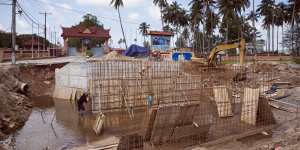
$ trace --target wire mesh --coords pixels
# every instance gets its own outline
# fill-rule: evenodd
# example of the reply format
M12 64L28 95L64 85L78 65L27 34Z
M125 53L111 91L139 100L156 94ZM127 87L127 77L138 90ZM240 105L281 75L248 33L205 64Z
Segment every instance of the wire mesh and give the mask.
M268 104L268 100L262 94L269 89L275 76L272 69L265 69L258 73L257 68L253 65L246 67L241 66L201 67L197 68L197 74L193 75L188 72L180 62L162 61L158 62L139 60L101 60L89 62L89 69L90 83L93 107L93 112L103 112L106 116L104 129L122 137L120 142L119 149L143 148L147 145L158 146L169 144L177 144L184 147L216 140L228 136L240 134L249 131L275 124L275 120Z

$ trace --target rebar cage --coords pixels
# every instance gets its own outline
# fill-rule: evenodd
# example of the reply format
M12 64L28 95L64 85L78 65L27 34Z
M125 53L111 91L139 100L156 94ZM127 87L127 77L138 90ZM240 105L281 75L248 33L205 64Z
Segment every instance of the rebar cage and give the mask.
M184 147L216 140L223 137L240 134L246 132L275 124L275 120L264 94L270 88L271 83L275 76L272 69L266 69L258 72L255 65L241 66L227 65L220 67L190 67L191 63L186 63L167 61L123 60L96 60L88 62L89 70L89 84L92 101L92 112L105 114L104 132L106 130L121 137L119 149L145 148L147 145L160 146L169 144Z

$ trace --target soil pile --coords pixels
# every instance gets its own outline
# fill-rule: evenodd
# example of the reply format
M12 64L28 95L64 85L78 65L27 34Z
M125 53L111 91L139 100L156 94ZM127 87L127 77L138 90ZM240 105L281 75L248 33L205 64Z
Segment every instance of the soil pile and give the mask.
M9 68L11 69L1 69L0 72L0 94L1 98L0 103L0 140L6 139L8 135L13 132L17 129L23 126L25 122L28 118L31 112L32 104L27 96L19 90L18 85L17 83L22 82L16 77L17 69L13 68Z
M66 64L57 64L53 65L41 65L19 66L13 67L11 66L0 68L0 123L0 141L8 137L8 135L14 132L23 126L27 120L31 112L32 107L32 103L30 99L34 97L46 96L50 96L53 92L55 79L55 69L63 66ZM20 90L20 83L26 83L30 89L26 92Z

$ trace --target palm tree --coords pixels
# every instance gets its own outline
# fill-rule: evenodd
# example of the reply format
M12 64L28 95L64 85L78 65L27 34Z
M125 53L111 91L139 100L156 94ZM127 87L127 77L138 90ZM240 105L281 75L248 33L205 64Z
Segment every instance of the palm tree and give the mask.
M181 28L187 26L189 24L188 19L189 21L189 17L186 10L182 8L180 4L177 2L175 1L169 5L162 11L163 13L163 18L166 23L170 24L175 27L176 36L178 34Z
M277 27L277 51L279 50L278 47L279 43L278 41L279 29L278 29L281 25L282 31L283 34L283 27L286 19L285 18L286 14L285 10L286 8L286 4L282 2L281 2L277 4L275 8L275 18L274 22ZM282 49L283 51L283 46Z
M197 33L199 29L200 24L204 22L204 12L203 14L204 8L204 1L200 0L193 0L189 3L190 9L190 25L191 30L193 33L193 39L196 39L196 35L197 37L198 38ZM196 44L197 43L193 43L193 49L195 48ZM199 41L198 39L197 41L195 42ZM203 51L203 46L202 49ZM202 44L201 45L202 47Z
M203 21L204 13L203 15L204 4L205 6L204 1L200 0L193 0L188 4L191 6L190 11L191 13L190 14L191 30L194 31L198 30L200 24L204 22Z
M126 40L123 26L121 17L120 12L120 7L123 7L124 6L123 1L124 0L112 0L110 4L113 5L113 6L118 12L119 19L122 32L123 36L123 38L126 49L128 48L127 45L127 44Z
M150 24L148 24L145 22L144 22L140 24L139 28L140 32L143 36L144 38L144 43L146 41L145 38L147 34L149 27L150 29Z
M165 7L167 7L168 3L167 4L167 0L153 0L154 5L158 6L160 8L161 18L162 30L164 26L164 24L162 12Z
M219 12L222 16L223 19L222 22L224 28L226 25L226 41L228 41L229 37L229 32L233 32L228 30L230 29L229 24L231 25L239 21L239 20L243 21L241 25L238 25L239 31L240 29L240 35L238 36L242 36L242 28L244 25L244 20L242 16L242 12L244 12L246 8L250 7L250 1L248 0L230 0L232 1L224 0L218 0L218 4Z
M270 48L270 25L272 25L273 19L273 12L274 0L263 0L260 2L262 3L258 5L258 9L257 10L259 14L259 15L264 17L263 22L263 26L266 30L267 28L267 50L269 54Z
M295 53L296 53L296 51L294 49L294 34L293 30L295 29L294 24L296 23L297 26L295 27L297 28L299 24L300 19L299 15L300 9L300 1L298 0L289 0L290 19L291 18L289 21L291 23L292 35L292 52ZM297 55L300 55L298 50L297 53ZM299 43L296 43L296 47L297 45Z

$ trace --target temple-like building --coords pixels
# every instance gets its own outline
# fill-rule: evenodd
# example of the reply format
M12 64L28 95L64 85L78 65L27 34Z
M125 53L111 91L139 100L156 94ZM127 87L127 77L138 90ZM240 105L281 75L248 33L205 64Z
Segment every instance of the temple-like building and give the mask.
M85 56L88 50L92 52L94 57L95 56L102 56L104 53L108 48L108 41L110 38L110 32L109 28L108 30L105 29L101 26L96 26L86 27L78 25L77 26L67 27L62 27L63 32L61 36L63 37L64 41L64 45L63 50L66 55L71 56Z

